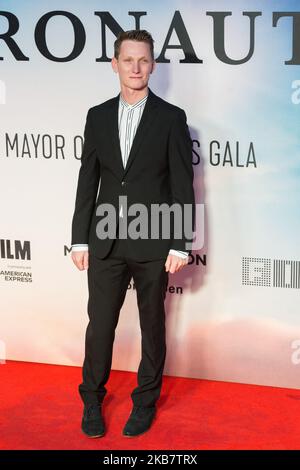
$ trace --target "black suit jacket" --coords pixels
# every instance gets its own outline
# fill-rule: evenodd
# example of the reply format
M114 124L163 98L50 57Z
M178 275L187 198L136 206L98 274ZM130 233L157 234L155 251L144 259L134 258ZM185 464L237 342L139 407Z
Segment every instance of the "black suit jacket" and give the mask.
M192 229L194 229L195 215L195 208L193 184L192 143L187 124L184 110L167 102L156 95L148 88L149 93L141 119L135 135L125 169L123 168L118 129L118 117L119 95L88 110L84 134L84 142L79 173L74 213L72 223L72 244L89 244L89 252L103 259L109 252L113 242L113 238L99 239L96 233L96 225L104 216L97 216L96 211L99 204L108 203L114 207L118 217L119 209L119 196L127 196L127 206L136 203L142 203L150 210L151 204L174 203L191 204L193 209ZM166 238L159 229L159 239L127 239L128 255L139 261L143 261L167 257L170 248L190 252L184 243L192 238L183 235L178 239L174 239L174 220L171 216L172 221L170 235ZM150 234L151 221L149 213L148 221ZM128 217L129 224L135 217Z

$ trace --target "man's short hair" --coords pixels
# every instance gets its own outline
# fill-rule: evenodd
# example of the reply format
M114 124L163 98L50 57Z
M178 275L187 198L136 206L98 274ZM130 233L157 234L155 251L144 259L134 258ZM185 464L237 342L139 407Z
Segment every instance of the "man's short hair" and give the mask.
M154 41L151 35L148 31L144 30L127 30L129 31L124 31L120 32L117 38L114 43L114 56L117 60L119 57L121 45L124 40L132 40L141 42L145 42L149 44L152 58L153 61L154 59Z

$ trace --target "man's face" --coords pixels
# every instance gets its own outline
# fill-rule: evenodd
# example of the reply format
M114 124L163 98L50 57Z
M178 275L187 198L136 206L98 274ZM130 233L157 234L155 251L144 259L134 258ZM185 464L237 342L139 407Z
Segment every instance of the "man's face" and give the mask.
M112 65L114 71L119 74L120 84L134 90L139 90L145 88L148 83L150 74L151 74L155 67L155 63L152 59L150 51L150 47L148 43L131 40L126 40L121 43L119 58L117 59L113 56Z

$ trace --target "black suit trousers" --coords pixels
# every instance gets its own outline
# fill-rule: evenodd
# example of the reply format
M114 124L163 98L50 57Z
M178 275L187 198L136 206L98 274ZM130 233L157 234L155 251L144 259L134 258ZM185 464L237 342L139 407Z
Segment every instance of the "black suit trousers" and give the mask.
M101 259L90 253L89 258L89 266L87 271L89 296L88 301L88 311L89 321L86 332L85 341L85 355L82 372L83 381L79 386L79 392L84 404L102 402L107 392L105 385L109 378L112 362L113 344L121 307L122 307L131 278L133 278L136 290L141 334L141 358L137 375L137 386L130 395L134 405L150 407L154 406L160 394L166 353L165 315L164 301L168 284L168 274L165 270L165 258L141 262L127 256L127 240L119 239L117 235L110 252L105 258Z

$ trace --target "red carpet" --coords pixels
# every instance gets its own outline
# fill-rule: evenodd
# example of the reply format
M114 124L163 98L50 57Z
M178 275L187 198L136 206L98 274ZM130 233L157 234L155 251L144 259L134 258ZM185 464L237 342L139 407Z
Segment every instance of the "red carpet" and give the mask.
M136 384L136 374L112 370L104 405L104 414L107 424L107 434L99 439L89 439L81 433L80 426L82 407L77 388L81 380L81 368L10 361L0 366L1 389L0 396L0 449L102 449L106 450L167 449L171 450L232 449L300 449L300 391L296 390L190 379L165 377L156 419L148 432L137 438L126 438L120 435L131 409L130 393Z

